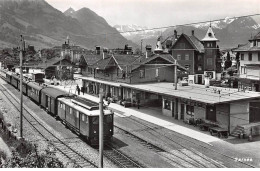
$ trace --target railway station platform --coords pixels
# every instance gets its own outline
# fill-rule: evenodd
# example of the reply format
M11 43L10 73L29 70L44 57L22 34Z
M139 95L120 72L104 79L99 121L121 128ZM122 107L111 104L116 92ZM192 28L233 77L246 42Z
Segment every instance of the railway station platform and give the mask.
M153 109L155 108L140 107L140 109L137 109L137 107L133 107L127 108L116 103L110 103L109 108L114 111L117 116L122 117L126 117L131 115L141 119L152 123L187 136L189 137L197 140L211 145L210 143L212 142L221 141L219 138L212 136L207 132L200 132L199 129L190 125L184 124L182 121L174 119L164 115L162 115L162 110L158 108ZM74 94L76 93L76 84L81 85L80 82L79 82L74 85L66 86L54 86L58 88ZM81 91L79 97L83 97L92 100L96 102L99 102L99 97L93 96L94 95L85 94L83 95Z

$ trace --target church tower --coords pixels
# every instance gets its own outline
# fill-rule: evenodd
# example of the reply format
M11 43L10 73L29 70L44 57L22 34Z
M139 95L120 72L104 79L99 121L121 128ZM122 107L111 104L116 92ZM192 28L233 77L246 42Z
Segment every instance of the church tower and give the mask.
M207 32L205 36L201 41L203 43L204 47L204 75L208 76L211 79L216 79L217 63L218 48L217 43L219 40L216 38L211 26L211 23L210 25Z

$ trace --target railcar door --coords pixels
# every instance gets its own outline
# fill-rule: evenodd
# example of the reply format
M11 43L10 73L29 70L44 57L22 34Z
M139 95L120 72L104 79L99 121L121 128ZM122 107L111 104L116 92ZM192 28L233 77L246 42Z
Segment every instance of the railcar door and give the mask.
M50 98L50 112L55 115L56 115L55 106L55 99L51 97Z

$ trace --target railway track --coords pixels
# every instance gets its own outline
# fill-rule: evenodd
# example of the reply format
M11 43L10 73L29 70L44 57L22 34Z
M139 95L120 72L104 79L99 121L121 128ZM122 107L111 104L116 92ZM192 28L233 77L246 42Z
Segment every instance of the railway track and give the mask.
M159 154L160 155L175 166L177 167L186 168L192 168L196 167L201 168L205 168L209 167L211 168L215 167L219 168L224 167L224 166L216 162L212 163L207 161L204 156L196 154L193 152L189 154L187 154L179 150L172 153L168 152L162 148L152 144L142 139L131 133L120 128L115 126L118 130L127 136L132 140L135 141L140 144L144 147ZM193 155L194 156L196 155L197 157L198 158L194 158L190 157Z
M24 110L24 114L23 118L29 123L29 125L33 127L36 131L43 139L47 141L59 152L70 160L72 164L76 165L78 167L82 167L97 168L97 165L92 161L91 161L82 155L76 150L71 147L65 142L60 138L55 135L48 129L29 111L24 107L23 110ZM0 91L6 98L14 107L18 112L20 112L19 107L19 101L12 96L1 84L0 87L1 87Z
M137 162L132 159L131 159L125 155L121 152L114 148L112 145L106 144L104 147L104 155L109 158L116 164L123 168L141 168L145 167L143 166Z
M135 119L127 117L124 117L124 119L133 121L140 125L141 126L145 126L147 131L148 132L152 135L157 137L158 135L162 136L168 140L172 142L179 147L185 150L180 151L180 150L177 151L181 153L185 156L187 156L188 157L184 160L188 160L187 162L191 164L195 162L198 164L194 165L196 167L217 167L217 168L221 167L225 167L224 165L208 157L196 150L192 148L191 149L187 149L187 147L181 143L179 142L184 142L193 145L201 147L213 153L216 153L230 160L230 159L234 161L236 159L232 157L217 151L213 149L197 143L191 140L189 140L178 135L174 135L176 138L171 138L166 135L165 135L158 131L158 127L156 129L148 124L146 124ZM167 151L148 142L128 131L124 130L121 128L117 127L117 128L122 130L138 141L145 146L149 149L160 152L160 150L163 152ZM255 167L247 163L240 161L238 161L242 164L243 164L248 167L254 168ZM205 163L201 163L200 158L201 160L202 158ZM196 158L192 158L193 154L194 156L198 155L197 156ZM179 139L181 141L177 141L177 138ZM171 153L171 154L175 155L172 153Z
M27 120L30 125L46 140L49 141L52 146L58 151L71 160L73 164L75 164L80 167L98 167L94 164L95 163L90 161L73 149L68 145L60 139L54 135L41 124L29 111L24 108L24 109L28 115L32 118L32 120L27 117L24 116L25 120ZM104 155L117 165L123 168L142 168L143 166L131 159L121 152L117 150L110 145L106 144L104 150ZM19 101L18 101L14 98L6 91L8 93L6 94L2 91L6 89L1 85L1 90L0 90L15 107L16 110L19 111L19 107L15 106L14 102L11 101L7 96L11 97L12 100L13 98L18 105L19 105ZM49 134L54 138L51 140L45 136ZM0 76L4 81L6 79L5 78L1 73ZM47 132L47 134L45 133L43 132Z

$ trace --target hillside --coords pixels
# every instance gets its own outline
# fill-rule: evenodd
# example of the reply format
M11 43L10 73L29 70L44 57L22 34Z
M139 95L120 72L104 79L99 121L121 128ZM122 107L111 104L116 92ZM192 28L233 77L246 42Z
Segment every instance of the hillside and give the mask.
M87 48L92 48L96 45L101 45L103 46L108 45L108 47L122 47L125 43L131 44L131 42L127 41L124 37L120 35L115 38L108 41L103 37L89 36L95 34L100 34L100 29L104 32L111 32L111 28L102 17L97 16L94 12L89 9L87 14L85 8L76 14L80 15L77 18L65 15L61 12L54 8L45 1L43 0L0 0L0 37L2 48L6 45L9 46L19 46L19 35L23 34L27 43L33 45L37 48L41 48L57 46L64 42L65 38L69 35L72 43L80 45ZM94 25L92 24L86 28L86 23L95 23L99 23ZM107 28L100 24L100 21L107 24ZM117 31L113 28L113 32Z

